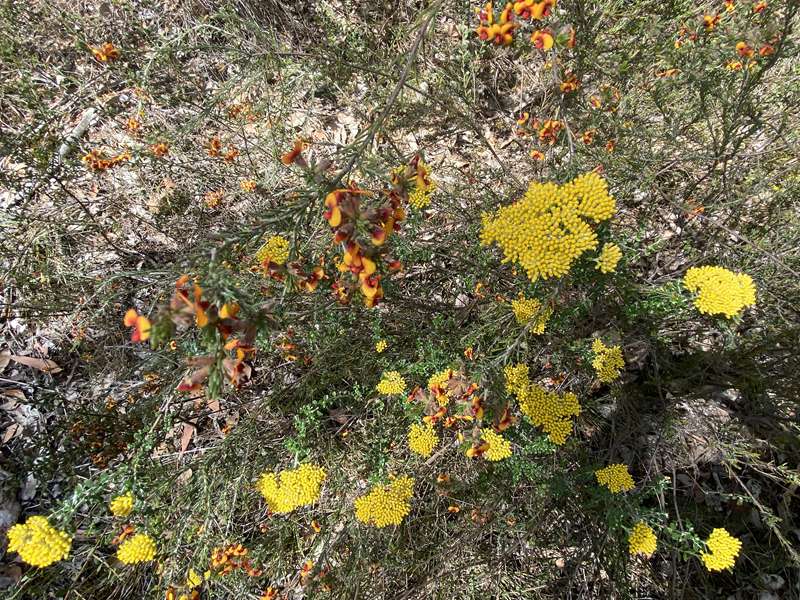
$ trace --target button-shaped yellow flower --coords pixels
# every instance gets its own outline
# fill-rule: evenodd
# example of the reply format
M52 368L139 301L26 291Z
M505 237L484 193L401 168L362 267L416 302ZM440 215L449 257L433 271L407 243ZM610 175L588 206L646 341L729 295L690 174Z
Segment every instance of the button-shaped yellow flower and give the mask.
M603 247L597 259L597 268L600 272L605 274L615 271L618 263L622 256L621 248L613 243L606 243Z
M256 251L255 257L259 263L271 262L281 266L288 260L290 243L287 239L279 235L273 235Z
M431 424L427 423L425 424L412 424L409 429L408 436L408 442L410 450L415 453L424 457L430 456L434 448L438 445L439 439Z
M278 513L288 513L299 507L312 504L320 498L322 484L327 475L321 467L311 464L303 464L294 469L284 470L278 473L262 473L256 487L267 502L271 511Z
M649 558L654 554L657 544L657 538L652 528L643 521L639 521L633 528L628 538L629 546L629 553L632 555L641 554Z
M484 215L481 236L482 246L496 242L504 254L503 262L516 262L523 268L531 281L564 276L584 252L596 249L598 244L597 237L589 221L599 222L609 219L615 211L615 201L609 193L606 181L597 173L591 172L580 176L562 186L551 183L532 182L523 198L508 206L501 207L495 215Z
M133 564L150 561L154 559L156 552L156 548L154 540L149 536L145 534L137 534L132 537L122 542L119 547L116 555L119 560L126 564Z
M376 388L379 393L385 395L395 395L404 394L406 387L405 379L396 371L383 372L381 379Z
M131 514L132 510L133 510L134 498L131 492L127 492L112 499L109 505L109 508L113 515L119 517L126 517Z
M43 568L68 557L71 546L71 537L64 532L53 528L44 516L33 516L28 518L25 524L16 524L9 529L7 535L9 541L8 550L19 554L20 558L26 563L33 566Z
M755 304L756 289L751 277L742 273L736 273L717 266L704 266L690 268L684 277L683 282L688 291L698 293L694 300L694 304L701 313L713 315L722 314L728 319L738 315L744 308Z
M595 472L598 483L605 486L613 493L618 493L631 490L635 487L635 483L628 470L628 468L625 464L617 463L608 466Z
M618 378L625 364L620 346L614 346L608 347L598 338L593 341L592 350L595 355L592 364L601 382L608 383L612 382Z
M355 516L361 522L381 528L391 525L399 525L404 517L410 513L410 500L413 494L414 478L403 476L393 480L389 485L380 485L375 487L367 494L355 500Z
M725 528L714 528L706 542L709 552L705 552L701 553L701 557L708 571L720 571L733 567L742 545L741 541L737 538L729 534Z

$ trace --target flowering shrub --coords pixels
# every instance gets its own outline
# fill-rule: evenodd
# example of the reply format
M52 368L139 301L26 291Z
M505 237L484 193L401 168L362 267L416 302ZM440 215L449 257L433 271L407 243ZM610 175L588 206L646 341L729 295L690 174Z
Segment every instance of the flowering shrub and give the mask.
M662 10L643 2L512 0L459 15L454 3L368 3L353 11L331 2L267 10L258 3L238 3L235 11L207 5L197 16L177 5L152 16L122 2L84 12L68 5L10 3L0 24L5 42L4 101L3 220L0 424L9 465L0 492L20 500L22 520L9 531L12 597L158 597L173 600L232 597L471 597L532 588L578 598L671 595L669 573L682 573L681 590L694 597L776 593L761 575L794 578L792 490L798 453L790 434L798 392L795 345L800 181L794 174L800 93L794 83L800 3L729 1ZM741 512L755 524L741 542L727 532ZM100 45L88 46L62 25L80 22Z

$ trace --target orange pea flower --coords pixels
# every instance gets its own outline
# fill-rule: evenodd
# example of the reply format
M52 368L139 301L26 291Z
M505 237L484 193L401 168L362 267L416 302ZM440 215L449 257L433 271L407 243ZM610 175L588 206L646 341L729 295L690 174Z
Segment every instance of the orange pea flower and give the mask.
M574 73L568 73L564 81L560 85L560 90L564 93L569 93L577 90L579 86L579 82L577 78Z
M124 325L128 327L132 327L133 331L131 337L131 342L143 342L148 340L150 336L152 327L151 322L145 316L139 315L135 309L131 308L125 313L124 320Z
M735 8L734 0L725 0L725 8L727 12L732 12L736 9Z
M208 156L213 157L217 157L220 155L222 147L222 143L219 137L213 136L209 141L207 151Z
M119 51L111 42L107 42L98 47L89 46L89 48L96 60L100 62L112 62L118 59L120 55Z
M539 150L535 149L533 149L530 153L531 158L538 161L541 161L545 159L545 154Z
M761 1L759 2L753 6L753 12L759 14L763 12L767 7L767 2L765 1Z
M536 48L545 52L550 50L554 44L554 38L552 32L548 27L546 29L534 31L531 37L531 41Z
M760 48L759 51L759 55L762 57L766 57L771 55L774 54L775 50L773 46L769 44L766 44Z
M298 164L301 166L305 166L305 162L302 158L301 154L308 144L301 138L297 138L294 142L293 148L289 151L283 154L280 159L283 164L288 166L294 163Z
M739 41L736 45L736 50L739 56L745 58L752 58L754 55L754 49L748 45L746 41Z
M156 157L161 158L165 156L169 153L169 146L164 142L160 142L151 146L151 151Z
M716 15L703 15L703 24L706 31L712 31L716 27L722 17L718 14Z

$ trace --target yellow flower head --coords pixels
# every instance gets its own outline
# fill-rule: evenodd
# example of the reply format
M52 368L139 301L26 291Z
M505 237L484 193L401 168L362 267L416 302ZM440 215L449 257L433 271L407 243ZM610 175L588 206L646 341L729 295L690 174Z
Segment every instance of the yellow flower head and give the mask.
M653 529L643 521L639 521L633 528L628 538L629 546L629 551L631 555L642 554L648 558L652 556L656 550L657 540Z
M482 456L487 460L494 462L506 459L512 455L511 445L510 442L490 428L485 428L481 430L481 439L488 444L488 448L483 452Z
M280 265L285 264L289 256L289 241L281 235L273 235L258 249L255 256L259 263L263 263L267 261Z
M8 530L7 535L9 543L8 551L17 553L24 562L35 567L43 568L68 557L71 546L71 537L64 532L53 528L44 516L33 516L28 518L25 524L15 524Z
M137 534L132 537L122 542L119 547L116 555L119 560L126 564L132 564L150 561L154 559L156 552L156 547L152 538L145 534Z
M409 449L415 453L424 457L430 456L434 448L438 445L439 439L432 425L428 423L426 424L412 424L409 429L408 436Z
M109 505L109 509L114 516L121 517L126 517L131 514L132 510L133 510L134 498L131 492L127 492L112 499Z
M381 340L377 342L375 346L375 350L377 353L381 353L385 351L388 346L388 342L385 340Z
M522 413L529 419L534 426L542 428L552 442L558 445L563 445L573 429L572 417L576 417L580 414L581 408L577 396L571 392L560 394L549 391L537 385L530 384L517 395Z
M513 204L500 208L496 215L484 215L481 243L486 246L495 241L504 253L503 262L516 262L525 270L530 280L535 281L540 278L560 277L567 273L578 258L586 251L596 249L598 242L596 234L588 221L600 222L609 219L615 211L615 200L608 194L607 182L594 171L580 176L562 186L551 183L532 182L525 196Z
M618 493L624 491L630 491L636 486L625 464L617 463L608 466L595 472L598 483L605 486L613 493Z
M597 269L602 273L609 273L615 271L618 263L622 256L621 248L613 243L606 243L601 250L597 260Z
M389 525L399 525L404 517L410 513L410 500L413 494L414 478L402 476L385 485L376 486L367 494L355 500L355 514L357 519L363 523L372 525L379 528L385 527Z
M754 305L756 289L751 277L742 273L736 273L717 266L691 267L684 276L683 285L691 292L698 293L693 303L701 313L713 315L721 314L729 318L736 316L746 307Z
M735 560L739 553L742 545L741 541L737 538L729 534L725 528L715 528L705 542L710 552L705 552L701 553L701 557L708 571L721 571L734 566Z
M269 472L261 475L256 487L266 501L271 511L275 513L288 513L299 507L312 504L320 498L322 484L327 475L321 467L311 464L302 464L296 468L281 471L277 474Z
M521 296L511 302L513 312L519 325L525 325L534 320L529 330L535 334L542 334L553 312L551 306L543 307L540 301L534 298L526 298Z
M621 349L619 346L606 347L601 340L596 338L593 343L592 348L595 355L592 364L601 382L608 383L612 382L618 378L625 364Z
M404 394L406 387L405 379L396 371L383 372L381 380L376 387L378 392L384 395L395 395Z
M507 365L504 369L506 391L511 394L518 396L530 385L529 374L529 370L528 365L520 364L514 365Z

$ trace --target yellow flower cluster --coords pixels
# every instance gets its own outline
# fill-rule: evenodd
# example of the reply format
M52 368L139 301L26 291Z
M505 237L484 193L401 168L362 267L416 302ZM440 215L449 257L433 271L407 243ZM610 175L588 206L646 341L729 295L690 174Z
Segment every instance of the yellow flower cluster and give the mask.
M381 380L376 387L378 392L384 395L396 395L403 394L406 388L405 379L396 371L383 372Z
M152 538L145 534L137 534L121 543L117 551L117 559L126 564L132 564L150 561L154 559L156 552L156 547Z
M380 528L390 525L399 525L404 517L410 513L410 500L413 494L414 478L403 476L393 480L390 484L374 487L369 493L355 500L355 514L357 519L362 522Z
M487 460L495 462L506 459L512 455L511 445L510 442L490 428L483 428L481 431L481 439L488 444L488 448L483 452L482 456Z
M535 334L542 334L553 312L551 306L543 307L540 301L535 298L526 298L522 296L511 302L513 312L519 325L527 325L533 318L533 322L530 327L530 331Z
M617 463L608 466L595 472L598 483L605 486L613 493L618 493L622 491L630 491L636 486L625 464Z
M445 385L453 376L453 371L450 369L446 369L435 373L428 379L428 389L436 394L437 403L441 406L446 406L449 402L449 391Z
M615 211L615 200L609 195L606 181L594 171L580 176L562 186L551 183L532 182L524 197L513 204L499 209L496 215L484 215L481 236L482 246L497 242L504 254L503 262L518 262L522 267L532 282L540 278L560 277L567 273L578 258L586 251L596 249L598 242L596 234L586 218L597 222L609 219Z
M505 384L507 392L516 396L520 395L530 385L529 374L529 370L528 365L520 364L508 365L504 368Z
M381 353L385 351L388 346L388 342L385 340L381 340L377 342L375 346L375 350L377 353Z
M132 510L133 510L134 498L131 492L127 492L112 499L109 505L109 509L114 516L121 517L126 517L131 514Z
M608 347L599 339L595 339L592 345L592 350L595 355L592 364L601 382L608 383L612 382L618 378L625 364L620 346L614 346Z
M263 263L267 261L280 265L284 264L288 260L289 254L289 241L281 235L274 235L267 240L258 250L255 255L258 262Z
M542 428L552 442L558 445L563 445L573 429L572 417L576 417L580 414L581 408L577 396L571 392L560 394L552 392L530 382L527 366L521 364L513 366L506 366L504 370L506 382L506 390L516 396L522 412L534 426Z
M615 271L618 263L622 256L622 252L618 245L611 243L606 243L603 247L597 259L597 268L600 272L605 274Z
M431 202L431 193L436 189L437 185L430 177L430 167L420 158L417 168L418 173L415 182L415 189L409 196L409 204L413 207L419 210L429 206Z
M701 313L713 315L722 313L727 318L731 318L739 314L742 309L755 304L756 289L751 277L746 274L733 272L718 266L691 267L684 276L683 285L691 292L697 292L694 304Z
M633 528L628 538L629 546L629 551L631 555L641 554L649 558L653 555L656 549L657 541L655 534L652 528L643 521L639 521Z
M415 453L424 457L428 457L439 442L439 439L431 424L412 424L409 429L408 436L409 449Z
M267 502L270 510L276 513L288 513L301 506L309 505L317 501L320 495L322 483L326 477L326 473L321 467L311 464L302 464L296 468L280 471L277 475L273 473L262 473L256 487Z
M742 545L739 539L729 534L725 528L714 528L706 542L706 544L711 553L701 552L701 557L708 571L721 571L725 569L733 567Z
M65 533L52 527L44 516L32 516L27 519L25 524L15 524L8 530L7 535L9 543L8 551L17 553L24 562L35 567L43 568L67 557L71 547L71 537Z

